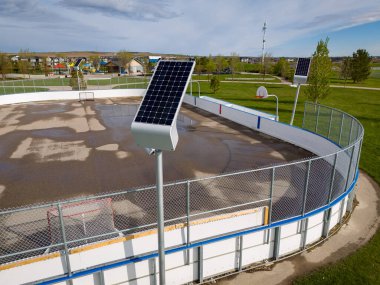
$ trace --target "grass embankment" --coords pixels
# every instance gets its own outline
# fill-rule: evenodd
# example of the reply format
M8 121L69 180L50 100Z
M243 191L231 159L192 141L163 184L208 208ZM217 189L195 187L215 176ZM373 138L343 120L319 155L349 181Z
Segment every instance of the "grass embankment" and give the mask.
M365 135L360 164L360 168L364 170L380 185L380 141L378 133L380 129L380 91L350 89L332 88L330 96L320 101L320 103L340 109L356 117L363 125L365 129ZM294 284L380 284L380 231L375 236L370 242L355 253L335 264L323 268L314 273L296 280ZM217 98L235 103L267 112L274 113L275 103L271 98L265 100L255 99L255 93L259 84L221 83L220 88L216 95L212 94L206 82L202 82L202 95L213 96ZM276 94L279 98L279 109L280 121L289 123L296 90L297 89L284 85L268 85L267 88L270 94ZM307 99L303 92L304 88L301 88L295 120L295 125L301 125L301 119L303 115L303 104ZM378 78L376 85L380 82Z

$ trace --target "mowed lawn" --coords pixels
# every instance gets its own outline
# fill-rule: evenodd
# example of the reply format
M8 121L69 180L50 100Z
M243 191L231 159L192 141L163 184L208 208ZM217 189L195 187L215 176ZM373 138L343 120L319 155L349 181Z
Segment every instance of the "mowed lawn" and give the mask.
M380 98L380 91L336 88L332 88L330 96L320 101L320 103L340 109L358 118L365 128L365 135L360 164L360 168L365 171L380 184ZM294 284L380 284L380 231L375 236L370 242L355 253L341 261L335 264L325 267L313 274L297 279ZM264 100L256 99L255 94L259 84L225 83L220 83L220 89L214 96L206 82L202 82L201 95L211 96L245 106L271 113L275 113L275 104L274 99L269 98ZM276 86L268 84L267 88L270 94L278 95L279 99L279 109L280 121L289 123L295 95L296 89L290 86L280 85ZM295 125L301 126L303 113L303 103L308 100L304 94L305 87L302 87L300 93L295 121Z

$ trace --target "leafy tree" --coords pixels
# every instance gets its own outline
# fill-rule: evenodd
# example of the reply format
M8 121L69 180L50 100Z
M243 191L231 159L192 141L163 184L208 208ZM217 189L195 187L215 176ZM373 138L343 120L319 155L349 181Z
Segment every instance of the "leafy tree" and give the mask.
M149 61L149 57L147 56L140 58L140 60L143 66L144 72L144 76L149 73L151 73L152 67L153 69L153 64Z
M290 66L288 61L284 58L280 58L278 62L273 66L273 74L277 75L278 76L282 76L280 77L286 78L289 76Z
M261 67L261 72L263 75L263 79L264 79L266 74L269 73L272 65L272 57L271 53L266 52L264 58L264 63Z
M341 65L340 74L341 78L345 80L345 86L346 84L347 79L351 78L352 70L352 61L350 57L345 57Z
M0 53L0 72L3 80L5 80L8 73L11 73L12 69L12 65L10 60L8 56L4 53Z
M222 71L223 71L228 67L228 63L226 59L223 56L219 55L215 58L215 60L216 70L219 75Z
M126 68L128 63L132 60L133 57L131 53L125 50L122 50L117 53L117 58L119 59L120 63L123 68ZM129 69L128 72L129 74Z
M80 71L82 70L75 71L77 70L72 69L71 73L71 77L69 83L69 84L72 88L72 90L83 90L87 89L87 85L82 72Z
M200 79L200 77L201 73L204 68L201 62L201 58L200 57L196 57L195 61L196 61L195 69L195 73L197 73Z
M211 78L210 83L210 87L213 91L214 94L219 90L220 86L220 82L218 78L214 75Z
M234 74L239 71L240 65L240 58L238 54L234 52L232 52L229 61L229 66L232 74L232 78L234 78Z
M352 61L352 65L351 76L354 83L361 82L367 79L369 76L371 72L371 66L370 68L371 59L368 52L364 49L358 49L357 51L353 53Z
M89 57L90 61L90 63L91 61L93 66L96 70L100 70L99 69L100 62L101 60L99 55L93 55Z
M23 50L21 49L18 54L19 55L19 59L17 64L19 73L24 74L28 74L30 80L30 75L31 67L30 62L29 60L32 55L32 53L27 49Z
M313 55L309 73L308 80L309 85L306 87L305 92L309 99L316 103L320 99L324 98L330 94L329 80L332 70L332 63L329 57L329 51L328 47L329 37L325 41L321 40L318 43L315 51Z
M216 69L216 65L211 55L210 55L208 59L207 66L206 64L206 68L208 75L208 80L210 80L210 74L212 74Z

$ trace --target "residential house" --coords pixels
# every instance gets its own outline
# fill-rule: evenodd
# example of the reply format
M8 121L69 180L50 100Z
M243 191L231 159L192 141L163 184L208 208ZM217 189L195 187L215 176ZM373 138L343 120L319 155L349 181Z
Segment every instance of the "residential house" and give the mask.
M128 71L128 74L133 75L140 75L144 73L144 69L143 65L139 59L135 58L128 63L126 67L126 71Z
M110 73L120 73L122 70L120 62L116 60L112 60L114 61L108 61L104 66L107 72Z

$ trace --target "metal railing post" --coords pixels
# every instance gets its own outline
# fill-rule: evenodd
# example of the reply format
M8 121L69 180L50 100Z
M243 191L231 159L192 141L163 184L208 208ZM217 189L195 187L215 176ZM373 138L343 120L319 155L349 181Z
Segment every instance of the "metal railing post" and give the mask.
M304 129L305 120L306 116L306 107L308 103L306 101L304 105L304 110L302 122L302 129Z
M363 138L360 140L359 147L357 157L357 158L355 169L355 173L358 169L360 160L361 153L361 150L362 146Z
M15 84L15 82L13 82L14 95L16 93Z
M323 225L322 234L322 238L323 236L324 238L328 237L329 230L331 217L331 207L324 212Z
M332 122L333 114L334 110L332 108L331 110L329 124L327 138L331 138L330 137Z
M342 114L341 124L340 127L339 136L338 145L340 146L342 134L343 126L344 122L344 118L345 116L343 112Z
M351 117L351 122L349 134L348 143L347 145L349 145L351 141L352 135L353 123L354 119L352 118Z
M343 214L344 204L345 200L344 199L338 204L340 205L339 212L338 223L341 224L342 222Z
M98 272L99 284L101 285L105 285L104 275L104 271L102 270Z
M338 153L336 153L334 157L333 170L332 170L330 186L329 192L328 199L327 203L330 204L332 196L333 187L335 178L336 165L338 156Z
M203 246L199 246L198 249L198 277L199 283L202 283L203 281Z
M24 91L25 94L26 92L24 82L25 81L21 80L22 82L23 87Z
M34 92L36 92L36 88L34 80L32 80L34 89Z
M307 242L306 244L307 234L308 222L308 218L301 220L301 248L302 250L305 249Z
M302 212L302 216L304 216L305 212L306 205L307 199L308 188L310 172L311 165L311 161L309 160L307 163L307 173L305 183L304 194L303 201Z
M63 217L62 208L60 203L57 204L57 205L59 216L60 224L61 228L61 232L64 245L65 257L66 265L68 274L70 277L72 273L71 271L71 267L70 263L68 247L66 237L65 227Z
M353 145L352 147L351 158L350 156L350 161L348 169L346 181L344 191L347 191L347 187L348 187L349 180L351 169L353 158L355 150L355 145Z
M273 230L275 231L274 236L273 256L274 261L275 260L278 260L279 258L280 243L281 231L281 227L277 227Z
M239 252L238 267L238 271L241 271L242 269L242 259L243 243L243 236L240 236L238 237L239 241Z
M186 219L187 235L186 240L188 246L190 243L190 183L191 182L187 181L187 185L186 200ZM190 261L190 249L187 249L186 256L186 264L189 265Z

